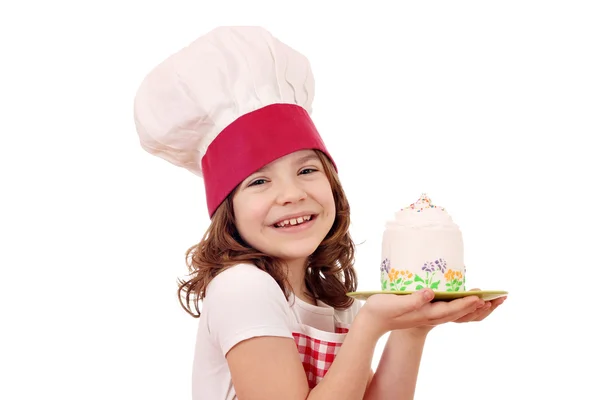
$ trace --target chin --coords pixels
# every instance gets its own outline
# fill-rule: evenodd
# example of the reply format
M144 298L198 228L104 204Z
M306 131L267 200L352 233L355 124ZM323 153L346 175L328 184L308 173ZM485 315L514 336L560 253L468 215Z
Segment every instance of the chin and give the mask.
M309 247L299 247L287 249L285 248L279 248L275 253L278 258L288 261L293 260L307 258L314 253L318 246L313 246Z
M314 252L318 247L319 243L311 243L313 244L305 243L299 243L295 243L283 244L278 246L274 248L267 249L266 254L272 254L276 257L286 261L301 259L305 259L314 253Z

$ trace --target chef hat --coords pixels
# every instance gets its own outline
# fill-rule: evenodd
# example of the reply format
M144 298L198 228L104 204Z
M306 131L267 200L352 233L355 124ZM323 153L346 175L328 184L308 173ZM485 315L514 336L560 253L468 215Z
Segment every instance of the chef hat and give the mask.
M210 217L232 190L252 173L278 158L302 149L319 149L333 161L310 117L314 91L314 80L309 61L301 54L278 40L265 30L258 27L219 27L199 38L155 67L144 79L135 96L134 109L135 122L141 145L148 152L203 177L205 186L207 204Z

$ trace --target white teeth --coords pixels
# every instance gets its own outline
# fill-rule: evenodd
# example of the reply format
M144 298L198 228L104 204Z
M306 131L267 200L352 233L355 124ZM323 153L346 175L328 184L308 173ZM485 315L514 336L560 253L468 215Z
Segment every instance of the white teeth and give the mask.
M311 218L310 214L306 216L300 217L282 221L276 224L275 225L275 226L280 227L284 227L290 225L295 225L300 224L311 219Z

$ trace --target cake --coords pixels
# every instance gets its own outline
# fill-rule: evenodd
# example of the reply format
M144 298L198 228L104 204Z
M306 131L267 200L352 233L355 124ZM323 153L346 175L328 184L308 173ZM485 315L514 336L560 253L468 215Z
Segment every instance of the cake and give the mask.
M382 290L401 291L412 291L424 288L431 288L435 291L448 292L465 291L465 274L463 240L461 231L444 208L433 205L427 195L423 194L418 201L395 213L395 219L386 223L382 243L382 260L380 269Z

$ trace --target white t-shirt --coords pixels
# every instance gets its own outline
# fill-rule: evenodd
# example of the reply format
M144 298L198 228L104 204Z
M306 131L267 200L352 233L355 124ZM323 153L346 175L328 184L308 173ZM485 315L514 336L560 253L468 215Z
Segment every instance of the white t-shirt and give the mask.
M345 310L337 310L319 301L317 306L311 305L291 295L289 302L275 280L267 273L250 264L239 264L224 271L212 280L207 288L199 320L192 375L192 400L232 400L236 398L225 356L232 347L243 340L259 336L273 336L294 338L299 351L299 357L303 364L310 387L314 387L323 377L330 365L361 305L360 301L355 301L351 307Z

